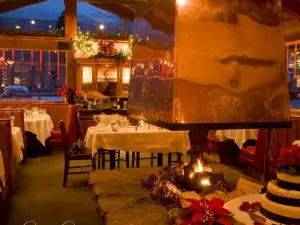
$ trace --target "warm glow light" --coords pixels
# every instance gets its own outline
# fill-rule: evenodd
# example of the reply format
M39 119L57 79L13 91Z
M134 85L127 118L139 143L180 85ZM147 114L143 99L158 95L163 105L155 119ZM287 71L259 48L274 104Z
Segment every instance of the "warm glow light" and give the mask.
M130 80L130 68L123 68L123 75L122 79L123 83L128 84Z
M104 24L100 24L99 29L102 30L105 28Z
M36 24L35 20L31 20L30 22L32 25Z
M92 82L92 67L82 67L82 82L86 84L91 84Z
M16 29L20 29L20 26L18 25L17 24Z
M199 172L203 172L204 170L202 165L199 159L197 159L197 166L193 174L192 172L190 175L190 178L192 178L194 174L194 173Z
M182 6L182 5L186 4L187 0L177 0L177 4L180 6Z
M49 25L49 28L52 28L52 25Z
M201 184L204 185L210 185L210 183L209 179L203 179L205 180L201 180Z

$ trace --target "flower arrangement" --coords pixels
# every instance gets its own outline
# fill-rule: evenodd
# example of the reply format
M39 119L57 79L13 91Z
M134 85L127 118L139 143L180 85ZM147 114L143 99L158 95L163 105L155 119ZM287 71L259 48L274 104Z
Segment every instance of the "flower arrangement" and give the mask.
M71 98L74 96L74 92L72 88L71 88L66 85L61 86L63 87L58 88L57 92L56 93L57 95L61 95L64 98L65 97L70 99Z
M73 142L72 149L72 150L76 151L80 150L78 151L83 151L85 148L86 144L84 140L81 139L77 140L74 144Z
M74 100L75 105L77 109L77 110L85 108L87 108L88 104L88 101L86 95L83 91L79 90L78 89L75 93Z
M292 145L291 148L281 148L279 152L279 154L275 159L276 164L278 167L279 171L284 172L286 172L292 174L300 174L300 146L296 145Z
M224 208L224 201L218 198L212 198L211 200L205 199L207 198L203 198L199 200L191 199L186 199L184 200L192 204L187 208L187 210L183 213L181 217L181 221L180 225L208 225L217 224L226 225L230 225L233 223L229 220L231 219L233 215L231 212Z
M98 54L94 57L101 58L107 58L111 57L112 58L116 56L117 54L117 50L115 49L114 42L112 41L105 41L101 40L98 44Z

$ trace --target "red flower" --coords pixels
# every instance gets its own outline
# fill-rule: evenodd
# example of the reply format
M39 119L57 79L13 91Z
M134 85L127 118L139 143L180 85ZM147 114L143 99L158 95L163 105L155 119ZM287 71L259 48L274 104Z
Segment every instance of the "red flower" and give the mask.
M261 206L262 205L258 202L255 202L251 203L251 209L254 210L259 210Z
M276 158L276 163L280 165L282 165L286 164L286 157L282 156L280 156Z
M293 166L296 164L296 160L295 160L294 156L289 156L288 158L287 156L287 161L286 161L288 165Z
M213 224L215 222L226 225L231 225L230 219L229 221L226 216L232 216L233 214L229 211L227 209L223 208L224 204L224 201L220 199L216 198L211 199L210 201L205 198L203 198L199 200L189 199L184 199L187 201L191 203L191 204L188 209L192 212L193 212L192 218L190 220L186 220L182 221L181 225L191 224L195 225L199 224L201 225L207 222L208 222L209 225Z
M253 225L265 225L257 221L255 221L254 220Z
M251 208L251 204L248 202L243 202L241 206L238 208L242 211L249 211Z

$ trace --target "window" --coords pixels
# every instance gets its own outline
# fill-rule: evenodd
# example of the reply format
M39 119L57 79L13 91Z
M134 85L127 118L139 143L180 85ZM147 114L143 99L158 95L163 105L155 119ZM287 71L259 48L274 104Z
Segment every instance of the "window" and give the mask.
M125 19L122 19L116 15L110 12L101 9L91 4L83 2L77 2L77 26L83 33L90 32L93 37L98 38L104 38L111 39L128 37L130 33L131 27L131 22Z
M1 100L10 99L18 99L49 100L62 100L61 96L56 96L56 92L58 88L66 83L66 52L62 51L50 51L30 50L0 49L0 96Z
M51 36L64 37L64 0L48 0L37 4L27 6L0 14L0 35L10 35L33 36Z

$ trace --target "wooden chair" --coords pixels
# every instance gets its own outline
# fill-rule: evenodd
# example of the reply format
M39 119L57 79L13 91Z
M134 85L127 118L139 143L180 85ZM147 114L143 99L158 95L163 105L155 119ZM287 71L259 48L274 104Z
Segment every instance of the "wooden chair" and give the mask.
M63 182L63 187L66 187L67 180L68 174L74 174L89 173L84 171L78 172L69 172L69 169L79 168L86 167L93 167L91 168L95 171L96 167L95 157L92 157L92 153L91 149L87 149L87 148L82 152L76 152L72 151L68 138L65 125L63 120L61 120L60 123L61 135L62 133L63 140L62 144L64 148L64 154L65 164ZM78 161L80 160L92 160L92 165L79 166L74 166L70 167L70 161Z
M248 146L244 145L242 149L240 150L239 159L240 162L248 165L248 175L251 175L251 170L254 169L259 172L264 172L264 161L267 150L266 130L264 129L260 129L258 135L257 141L256 142L256 146Z
M12 162L13 164L12 147L11 126L10 120L8 119L0 119L0 149L2 156L4 168L4 180L5 184L0 181L0 213L5 206L4 206L7 201L11 191L12 183Z

